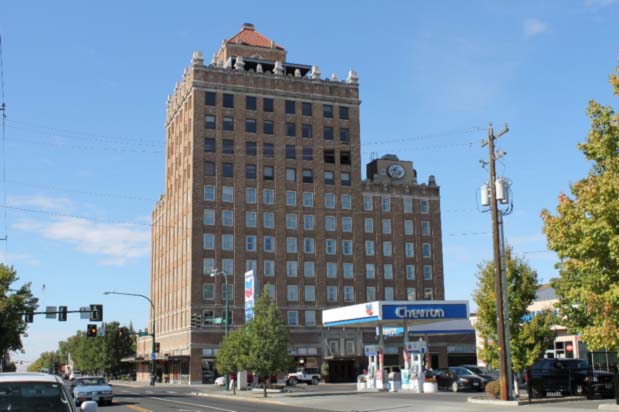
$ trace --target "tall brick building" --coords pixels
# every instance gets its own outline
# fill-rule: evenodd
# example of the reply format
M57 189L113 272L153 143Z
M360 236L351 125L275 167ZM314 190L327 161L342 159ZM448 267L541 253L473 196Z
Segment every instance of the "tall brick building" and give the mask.
M364 181L361 175L358 77L352 69L344 81L323 78L318 67L287 62L284 48L255 31L252 24L244 24L241 31L223 44L207 65L198 51L167 102L165 192L153 210L151 295L154 303L157 339L161 346L156 360L162 378L177 382L201 382L203 370L212 369L215 353L223 338L224 327L211 320L224 316L225 292L230 296L232 328L244 323L244 272L255 268L261 293L268 293L278 303L291 329L290 355L300 364L316 367L329 360L332 374L346 378L355 375L363 361L363 344L376 342L374 330L322 328L321 309L375 300L444 299L439 189L432 176L426 184L418 184L412 163L390 155L369 162ZM138 344L138 379L148 379L150 340L141 338ZM227 273L231 290L225 291L223 276L209 276L215 268ZM192 327L191 319L194 313L202 314L202 327Z

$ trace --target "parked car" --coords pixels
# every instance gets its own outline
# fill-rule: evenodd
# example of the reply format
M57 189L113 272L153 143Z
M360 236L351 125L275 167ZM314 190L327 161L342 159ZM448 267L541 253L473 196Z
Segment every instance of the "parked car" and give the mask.
M318 368L298 368L296 372L289 373L287 378L286 383L293 386L299 383L304 383L318 385L320 381L320 374Z
M463 390L474 390L479 391L483 390L482 378L473 373L467 369L462 367L450 367L437 370L434 375L435 375L439 389L449 389L455 392Z
M220 376L214 380L214 384L221 387L225 386L225 376Z
M109 385L103 377L81 377L74 380L71 386L73 396L77 405L80 405L82 402L90 400L102 404L112 405L113 399L113 391L111 385Z
M551 392L560 393L563 395L591 395L614 396L613 374L608 372L589 369L588 361L579 359L561 359L552 358L548 359L540 359L535 362L531 369L531 381L533 397L542 397Z
M52 412L77 412L78 410L60 378L54 375L37 373L0 373L0 411L7 411ZM87 401L81 404L80 412L98 412L98 407L95 402Z
M72 380L73 380L82 376L81 372L78 370L73 370L69 376L69 379Z
M482 385L483 385L482 389L491 381L497 380L496 376L491 374L490 371L485 368L475 365L460 365L460 367L466 369L472 373L478 376L482 379Z

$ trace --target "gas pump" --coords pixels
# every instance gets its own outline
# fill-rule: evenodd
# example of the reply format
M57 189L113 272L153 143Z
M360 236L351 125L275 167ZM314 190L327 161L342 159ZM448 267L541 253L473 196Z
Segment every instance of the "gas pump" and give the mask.
M383 348L379 345L365 345L365 353L368 358L368 369L366 377L367 389L370 390L378 390L383 388L383 364Z
M425 377L424 367L423 369L425 355L427 352L427 343L421 339L419 341L413 342L406 342L404 350L404 358L405 364L404 371L402 371L402 388L406 390L410 390L416 393L420 393L423 392L423 385Z

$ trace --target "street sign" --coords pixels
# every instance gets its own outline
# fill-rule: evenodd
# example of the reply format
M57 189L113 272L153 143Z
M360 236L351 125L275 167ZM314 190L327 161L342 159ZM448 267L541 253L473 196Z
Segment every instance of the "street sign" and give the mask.
M223 318L219 317L217 318L213 318L213 324L222 324L224 323Z
M150 359L152 360L156 360L156 355L157 357L156 353L151 353L151 355Z
M49 319L55 319L57 310L56 311L56 306L47 306L46 309L46 318Z
M80 319L82 319L89 320L90 316L90 311L89 307L80 307Z

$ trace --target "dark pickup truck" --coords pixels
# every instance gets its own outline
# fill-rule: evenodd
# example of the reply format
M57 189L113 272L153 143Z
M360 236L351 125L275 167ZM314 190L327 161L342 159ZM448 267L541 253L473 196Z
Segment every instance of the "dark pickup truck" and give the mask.
M587 396L590 397L594 395L609 396L614 396L613 378L613 374L604 371L592 370L586 360L576 359L540 359L535 362L530 371L530 383L533 397L537 398L545 396L550 393L559 393L564 396L569 395Z

